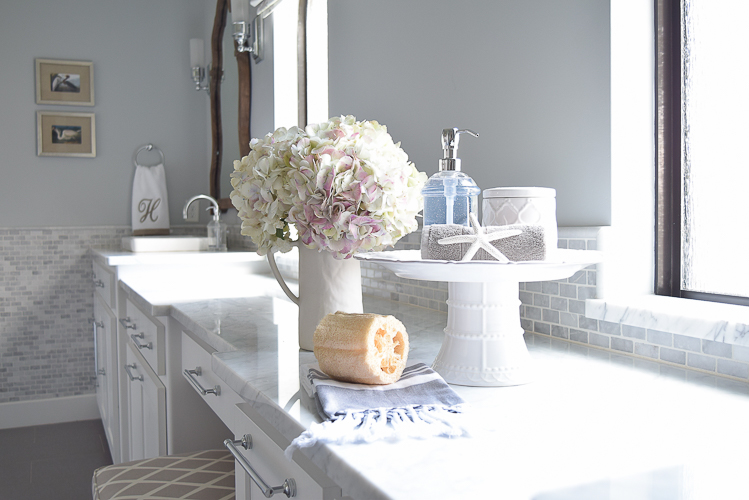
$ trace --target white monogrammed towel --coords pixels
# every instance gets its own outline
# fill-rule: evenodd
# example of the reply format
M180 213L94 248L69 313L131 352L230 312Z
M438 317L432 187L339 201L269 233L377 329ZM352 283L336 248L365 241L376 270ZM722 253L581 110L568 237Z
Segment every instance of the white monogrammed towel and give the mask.
M136 169L133 183L132 202L132 228L134 236L163 235L168 235L170 231L169 210L164 165L160 164L152 166L136 165Z
M335 381L322 372L317 364L302 366L302 384L309 395L314 397L318 411L324 421L320 423L314 423L286 448L286 457L290 459L295 449L311 446L319 442L339 444L376 441L382 439L445 437L458 437L468 434L464 411L464 402L437 373L421 362L405 368L399 381L388 385L366 385Z

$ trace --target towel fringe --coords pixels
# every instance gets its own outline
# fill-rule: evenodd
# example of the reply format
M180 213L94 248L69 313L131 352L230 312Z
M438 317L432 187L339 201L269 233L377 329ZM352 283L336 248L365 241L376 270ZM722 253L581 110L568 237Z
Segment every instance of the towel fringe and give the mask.
M312 423L309 428L291 442L284 452L287 459L291 460L294 452L298 449L309 447L320 442L330 444L348 444L364 442L368 443L376 440L410 438L423 439L431 437L457 437L470 435L466 424L463 405L451 406L420 405L401 408L383 408L361 411L350 411L336 415L330 420L319 423Z

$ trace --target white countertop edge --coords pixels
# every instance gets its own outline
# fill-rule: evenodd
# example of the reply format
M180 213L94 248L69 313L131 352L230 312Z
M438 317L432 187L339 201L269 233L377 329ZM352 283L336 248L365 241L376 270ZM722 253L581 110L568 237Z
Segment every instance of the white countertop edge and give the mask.
M632 297L620 297L605 299L586 299L585 317L644 328L735 345L749 346L749 307L737 305L655 295L644 295Z

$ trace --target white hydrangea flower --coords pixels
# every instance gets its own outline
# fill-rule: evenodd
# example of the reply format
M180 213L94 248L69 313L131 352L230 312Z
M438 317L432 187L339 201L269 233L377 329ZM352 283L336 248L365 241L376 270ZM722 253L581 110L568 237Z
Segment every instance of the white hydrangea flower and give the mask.
M292 247L289 238L290 223L295 225L300 239L307 247L329 250L337 258L349 258L358 251L380 250L393 245L402 237L418 227L415 217L424 208L421 190L428 176L416 169L398 143L394 143L386 128L375 121L357 122L354 116L341 116L323 123L308 126L304 131L294 128L287 130L282 128L260 140L253 139L249 155L235 162L231 198L242 219L242 233L251 237L261 255L274 250L287 251Z

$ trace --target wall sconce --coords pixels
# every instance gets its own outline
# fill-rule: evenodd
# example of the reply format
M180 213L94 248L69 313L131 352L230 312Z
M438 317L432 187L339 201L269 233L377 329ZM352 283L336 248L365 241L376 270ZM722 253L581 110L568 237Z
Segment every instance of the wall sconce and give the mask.
M202 39L195 38L190 40L190 63L192 70L192 78L196 85L195 90L199 91L202 90L209 92L210 85L201 85L206 75L209 71L209 67L204 66L205 62L204 51L204 43Z
M250 0L231 0L231 5L232 21L234 28L234 32L233 36L237 43L237 50L240 52L247 52L251 53L256 63L262 60L263 19L269 15L273 6L281 0ZM258 9L257 14L251 22L249 5L254 7L260 5Z

